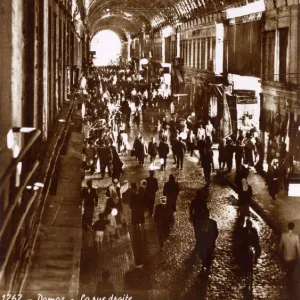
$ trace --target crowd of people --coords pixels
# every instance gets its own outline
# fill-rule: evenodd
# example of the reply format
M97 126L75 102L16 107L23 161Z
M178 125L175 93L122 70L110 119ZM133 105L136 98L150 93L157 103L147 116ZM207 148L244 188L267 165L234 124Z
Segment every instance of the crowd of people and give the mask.
M145 158L149 155L151 164L155 164L155 160L158 155L162 170L166 169L168 153L172 150L175 165L179 169L183 170L184 160L184 154L188 152L192 157L195 150L199 150L200 158L204 171L207 184L209 184L211 170L214 171L212 144L214 129L209 120L205 127L197 121L194 113L189 114L184 106L178 106L177 100L170 96L164 96L159 93L159 87L131 83L129 86L126 78L132 73L125 71L107 68L99 70L92 70L86 80L86 87L90 95L90 99L84 103L84 119L83 132L85 140L84 157L85 168L89 168L91 174L100 167L102 177L105 177L105 170L108 170L108 175L119 180L123 164L118 154L136 156L140 166L144 166ZM142 118L144 128L149 128L150 132L159 136L159 144L155 140L155 135L148 144L141 134L137 136L131 148L128 138L128 131L132 125L139 129Z
M92 186L92 180L87 180L87 187L83 189L83 221L85 230L95 231L94 238L98 252L103 251L103 246L111 248L113 239L119 235L118 229L122 226L141 227L145 222L145 216L152 217L157 226L159 244L162 248L169 233L171 225L174 221L174 215L179 188L174 176L170 174L170 181L166 182L163 192L164 196L159 203L155 206L156 193L158 189L158 182L154 175L154 171L150 170L149 176L139 183L125 181L121 184L120 179L123 166L122 155L135 156L140 166L144 166L146 156L150 155L150 166L155 166L158 155L161 163L161 170L165 170L169 151L168 136L166 132L159 134L159 145L157 144L154 135L147 144L139 133L131 147L127 133L132 125L139 129L141 119L148 128L158 130L159 120L162 124L165 117L164 111L174 104L166 97L162 97L158 89L151 89L146 85L134 79L134 74L130 69L124 70L113 68L104 68L100 69L92 68L82 80L82 86L88 95L88 100L82 104L84 145L83 156L83 166L92 176L95 171L100 172L102 178L108 176L112 178L112 184L107 187L106 195L107 199L104 211L98 215L98 220L94 222L94 211L98 204L98 198L96 190Z
M170 174L168 181L163 184L162 195L156 202L159 185L154 171L158 162L160 171L166 170L169 155L172 150L174 167L183 171L184 163L184 158L187 152L193 157L195 150L199 149L198 138L202 134L200 141L202 168L211 168L213 155L212 146L212 138L213 130L210 122L206 127L203 134L202 126L198 127L195 121L195 113L190 115L181 107L175 109L176 101L171 97L164 97L159 93L159 89L151 88L131 80L127 80L131 72L107 68L91 71L87 77L85 88L88 93L88 101L83 102L83 133L84 137L83 166L89 174L100 173L102 178L111 177L112 183L107 188L105 194L107 198L104 210L95 218L95 209L98 204L98 196L91 179L87 181L87 187L83 188L83 227L86 233L92 234L95 247L99 254L112 248L114 240L120 236L120 230L124 229L143 230L145 219L151 218L156 229L159 246L163 249L174 223L180 187L174 175ZM135 157L140 167L149 166L149 176L139 183L126 180L121 181L121 175L123 171L122 155ZM205 250L200 251L199 242L195 248L200 254L200 258L206 262L205 255L212 252L212 244ZM146 142L139 129L142 120L144 129L152 135L151 139ZM138 132L133 142L129 140L129 130L133 125ZM197 223L198 232L195 228L196 241L202 227ZM210 172L206 178L209 185ZM104 278L108 279L109 275L105 273ZM136 260L141 259L137 254Z
M194 230L196 243L195 251L199 256L205 268L209 268L217 238L219 233L217 224L210 216L207 204L207 191L210 184L211 172L215 172L213 144L215 130L209 119L205 125L196 119L195 113L186 111L185 107L177 107L177 100L170 96L163 96L155 85L150 86L136 78L132 69L104 68L100 69L92 69L83 81L90 99L83 104L83 131L84 139L83 166L92 176L95 171L100 172L102 178L108 176L112 178L112 184L107 187L106 194L107 199L104 211L99 214L95 222L94 213L98 203L98 194L92 186L92 180L87 180L87 187L83 189L83 227L86 232L93 233L93 239L98 252L107 251L113 246L114 239L118 238L120 228L142 228L146 218L152 218L156 228L159 246L163 249L175 220L176 206L180 188L173 173L163 185L162 195L156 205L156 199L160 188L154 171L158 159L160 172L166 170L170 150L172 154L174 167L180 170L184 169L184 158L188 153L192 158L197 150L199 154L199 164L203 169L206 186L198 191L195 199L191 201L189 214ZM231 136L221 140L218 149L219 170L232 171L234 152L236 168L236 183L238 187L239 218L236 238L238 242L237 253L245 254L237 259L239 265L249 265L249 249L254 248L254 264L258 260L261 251L257 231L252 225L249 208L252 196L252 188L247 179L251 166L258 171L263 171L263 144L256 134L256 129L252 128L245 136L240 131L238 137ZM135 157L139 167L149 166L149 175L139 183L126 180L121 181L123 166L122 155ZM267 181L271 195L275 197L276 189L274 185L277 167L273 158ZM149 131L151 138L147 143L139 130L142 121L144 129ZM129 140L129 130L133 125L139 132L133 141ZM125 279L127 288L133 287L131 275L126 275ZM142 262L138 256L136 263L138 271L141 267ZM109 274L104 273L105 280L109 279ZM136 270L133 274L142 274ZM145 159L149 157L149 165Z
M264 173L264 145L255 126L253 126L250 130L244 134L243 130L239 130L238 137L230 136L221 140L218 147L219 156L218 154L219 169L223 170L227 167L228 172L231 172L233 167L233 161L235 161L235 165L237 172L246 165L249 170L253 168L260 173ZM265 179L271 198L276 200L276 195L280 189L287 189L288 183L288 167L289 163L285 143L281 142L280 152L276 152L272 147L269 147L267 155L267 162L268 166ZM271 145L272 141L270 141Z
M84 167L90 170L90 175L98 168L103 179L107 175L111 177L113 183L108 187L106 195L108 199L106 205L105 211L99 215L99 220L95 228L100 224L99 228L108 228L108 241L112 240L111 235L117 234L117 229L120 224L139 226L145 223L145 214L150 216L154 215L154 221L157 225L159 242L162 248L171 227L176 209L176 200L179 192L179 188L174 176L170 174L170 180L165 185L162 199L154 210L156 194L158 190L157 180L154 176L154 170L150 170L149 177L141 181L140 185L133 181L129 186L128 180L120 184L123 163L119 155L129 155L135 157L140 167L145 167L145 157L149 157L149 168L155 168L157 156L159 157L160 171L166 170L168 155L171 149L173 156L173 163L177 169L183 170L184 164L184 158L187 152L192 157L197 149L199 153L199 164L202 166L207 188L210 183L211 172L215 170L213 159L214 153L212 148L215 131L210 121L205 126L197 120L194 111L189 114L182 111L173 110L172 106L175 102L169 97L164 98L154 89L149 90L128 79L131 75L130 70L106 69L92 70L92 75L87 82L87 89L92 98L84 104L84 119L83 132L85 140L84 158ZM88 186L85 192L84 216L88 224L92 226L93 209L97 204L95 193L91 187L91 182L88 182ZM135 138L131 147L128 136L128 131L132 125L139 129L141 118L143 121L143 125L150 128L153 135L147 144L140 132ZM236 151L228 138L222 155L222 142L219 148L220 169L225 167L222 157L226 157L227 166L231 171L230 156L229 152ZM241 214L249 217L249 199L252 195L246 191L242 190L241 195ZM102 248L102 241L105 236L103 233L97 235L98 250ZM197 223L194 219L196 241L199 232ZM200 213L203 219L207 219L209 215L207 210L204 214ZM151 109L157 109L157 113L152 114ZM246 176L241 176L240 181L246 180ZM154 136L158 132L158 143ZM141 109L142 116L138 115ZM127 83L126 87L122 83ZM238 141L242 141L239 136ZM109 220L108 224L104 223Z

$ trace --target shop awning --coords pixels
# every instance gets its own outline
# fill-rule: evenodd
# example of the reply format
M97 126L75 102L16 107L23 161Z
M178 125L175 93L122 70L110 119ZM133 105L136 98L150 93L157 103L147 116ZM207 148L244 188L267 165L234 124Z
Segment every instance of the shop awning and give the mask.
M176 75L179 82L179 83L183 83L183 80L181 75L179 71L180 70L176 70Z

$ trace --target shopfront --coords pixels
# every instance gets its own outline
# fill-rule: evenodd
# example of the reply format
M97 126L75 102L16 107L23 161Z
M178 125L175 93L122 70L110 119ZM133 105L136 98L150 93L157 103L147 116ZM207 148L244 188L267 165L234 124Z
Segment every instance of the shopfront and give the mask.
M172 67L170 63L161 63L162 68L161 69L160 83L161 83L159 88L158 90L159 94L166 98L167 97L171 95L172 86L171 85L171 79Z
M260 100L261 86L259 78L246 76L242 76L234 74L229 74L228 77L229 87L227 91L227 96L230 110L233 121L235 122L234 127L235 129L243 131L244 135L254 127L258 130L260 126L260 115L261 105ZM234 112L237 115L233 116Z
M275 96L275 91L273 91L273 95L271 99L270 95L271 93L269 89L269 94L265 93L262 98L263 106L260 119L260 129L263 133L265 148L265 171L267 171L269 165L273 159L277 159L284 175L284 186L288 191L289 196L300 196L300 131L300 108L296 106L296 102L292 98L295 94L289 90L284 93L281 93L282 97Z
M260 104L261 82L260 78L261 74L261 44L262 12L258 12L247 15L245 15L246 10L235 8L227 10L227 22L225 22L225 35L224 48L225 70L228 74L228 89L227 93L228 97L230 111L233 121L233 127L243 131L245 133L253 127L259 128L260 111ZM236 113L236 116L232 115Z
M238 129L242 129L242 130L247 132L248 131L254 126L254 127L259 128L259 112L260 108L258 98L254 90L234 90L233 93L236 97L236 103L237 121L237 125Z
M300 131L297 130L300 125L300 116L298 117L297 108L293 112L286 97L273 96L272 99L268 94L267 99L265 99L265 93L262 99L263 103L263 108L261 112L260 123L260 129L263 133L265 148L265 161L266 163L265 170L267 170L267 165L271 163L274 158L278 159L280 164L285 172L290 175L295 174L300 174L300 151L300 147L298 142L300 137ZM275 91L272 92L275 96Z

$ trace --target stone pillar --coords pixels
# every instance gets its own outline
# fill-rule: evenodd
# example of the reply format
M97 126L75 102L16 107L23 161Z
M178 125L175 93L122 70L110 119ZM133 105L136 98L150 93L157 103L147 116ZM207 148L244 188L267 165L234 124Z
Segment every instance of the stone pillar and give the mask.
M128 36L127 51L127 60L129 61L131 57L131 43L132 41L130 36Z
M207 70L208 66L208 59L209 55L208 50L209 52L208 46L209 48L208 38L206 38L205 41L205 60L204 64L203 69Z
M36 20L35 24L38 28L36 35L36 48L35 59L36 63L35 65L36 69L35 74L36 72L35 80L36 84L35 97L36 115L35 119L36 127L43 131L44 123L44 102L48 100L44 96L44 86L43 81L44 75L44 60L48 58L44 54L44 38L45 34L44 29L44 18L45 20L44 13L44 0L36 1ZM41 138L42 140L42 135Z
M289 45L294 45L288 47L288 58L287 73L293 74L297 74L297 76L293 76L288 77L289 82L295 84L300 84L300 5L294 5L290 7L291 13L290 31L289 38ZM298 101L300 101L300 94L298 91Z
M63 17L62 30L62 71L63 95L62 93L63 100L64 102L67 98L67 65L66 61L67 57L67 54L66 49L67 51L66 42L66 25L67 19L65 13ZM81 44L81 51L83 51L83 48ZM81 60L80 64L82 65L82 57Z
M275 34L275 51L274 58L275 62L274 67L274 81L279 81L279 59L280 61L279 54L279 47L280 49L279 42L279 31L280 30L276 29Z
M33 109L34 107L33 114L33 127L38 128L38 77L38 62L39 64L38 57L38 47L37 30L34 30L33 36L34 44L34 64L33 81L34 85L33 90ZM39 13L37 1L32 0L34 1L35 10L34 8L35 12L33 16L27 16L29 17L33 17L34 19L34 28L36 28L38 23L38 15Z
M186 39L183 43L183 47L184 51L183 50L184 54L183 52L184 63L184 66L187 66L187 42Z
M161 46L162 44L161 51L161 62L164 63L165 63L165 39L164 35L162 35L161 40Z
M13 4L11 0L0 1L1 21L2 26L0 26L0 64L1 68L0 77L0 144L1 151L0 152L0 162L1 166L0 171L0 176L2 176L12 157L11 152L7 147L7 134L13 125L12 114L13 109L12 96L12 88L11 90L12 82L12 38L13 32L12 27L12 10ZM0 204L0 223L3 219L3 214L7 207L8 201L5 191L1 196L2 200ZM4 287L4 280L0 283L0 287Z
M187 41L187 56L186 54L187 59L187 63L186 64L188 68L190 65L190 41Z
M216 39L215 62L215 70L214 70L216 74L220 74L223 73L223 64L224 46L224 25L222 24L217 24L216 27Z
M190 63L190 67L192 67L193 69L194 65L194 49L195 51L194 46L194 40L191 40L191 52Z
M23 3L17 0L9 0L12 4L11 26L8 27L4 26L3 30L10 31L6 28L12 27L12 32L11 41L8 41L12 48L10 53L7 54L11 56L9 60L11 63L11 84L7 85L5 89L11 89L11 98L6 100L12 103L11 118L11 122L8 123L13 126L22 126L22 111L23 105L22 101L24 88L24 74L23 70L24 66L23 61L23 42L24 44L23 35ZM4 110L0 109L1 115L9 112ZM10 74L9 70L7 75L6 72L3 72L3 76L5 77ZM2 115L1 117L1 126L2 124ZM0 101L3 102L2 96ZM2 48L1 50L1 57L2 55ZM8 15L10 12L8 10ZM1 169L4 167L2 165ZM2 78L1 81L2 84Z
M178 31L176 34L176 57L180 58L179 57L181 56L180 49L180 42L181 42L180 38L180 34Z
M43 54L43 58L44 56L43 63L43 98L44 96L43 103L43 135L42 137L44 141L48 138L49 120L49 111L48 113L50 103L49 102L49 97L48 74L49 70L48 59L49 52L48 39L48 21L49 23L48 14L48 0L44 0L44 33Z
M200 41L199 46L199 69L203 69L203 67L201 63L202 61L202 47L203 39L201 38L198 40Z
M199 52L198 47L198 41L196 38L195 43L195 55L194 53L195 57L195 66L193 67L198 68L198 50Z
M186 39L185 44L185 54L184 52L185 58L185 65L187 68L188 64L188 42Z
M213 58L213 46L212 48L213 43L213 39L211 36L209 39L209 60L212 60Z
M7 148L7 135L12 127L21 127L23 123L24 79L24 73L23 48L24 44L23 27L23 1L15 0L2 0L0 3L1 18L0 35L0 65L1 69L0 82L0 166L0 176L2 176L12 159L12 151ZM9 204L9 183L0 195L0 226ZM0 283L0 289L4 289L6 282L5 274ZM5 240L3 239L2 244L3 248L0 249L0 254L2 256L5 245Z

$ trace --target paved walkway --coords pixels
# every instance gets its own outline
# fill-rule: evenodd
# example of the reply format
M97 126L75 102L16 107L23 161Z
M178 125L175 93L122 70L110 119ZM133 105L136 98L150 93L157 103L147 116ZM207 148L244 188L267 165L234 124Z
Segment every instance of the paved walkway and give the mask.
M300 197L289 197L286 190L281 190L276 196L276 200L273 200L268 193L268 189L263 176L259 174L254 171L251 171L249 176L248 181L253 188L253 198L252 205L253 209L259 213L273 229L275 229L278 234L287 230L287 223L292 220L295 224L295 232L300 236ZM226 175L227 180L229 181L232 186L236 189L234 182L235 174L236 173L232 172Z
M82 233L81 230L81 182L84 175L81 167L82 163L81 158L83 139L81 134L73 126L69 128L70 136L66 145L66 153L61 152L57 162L57 185L54 192L48 195L45 201L44 208L37 234L32 256L28 265L28 269L24 277L23 287L21 291L24 298L33 299L37 299L37 294L41 294L45 297L58 298L66 297L66 299L77 298L78 294L79 276ZM80 120L78 114L73 116L73 121Z
M276 196L276 200L272 199L269 194L267 185L265 183L265 177L261 174L256 172L254 168L251 168L248 180L253 189L253 200L251 204L252 208L260 215L264 218L267 223L279 234L287 230L287 223L291 221L295 223L295 231L300 237L300 197L289 197L286 190L281 189L279 193ZM234 182L236 170L235 167L235 161L233 158L233 168L231 173L224 174L228 183L236 190L238 190ZM217 170L218 168L218 150L214 150L214 163Z
M206 273L201 272L201 264L199 260L194 260L191 254L195 244L193 229L188 219L188 207L198 188L205 186L202 169L197 165L198 158L186 155L184 163L184 170L180 171L174 167L171 153L168 158L167 168L165 172L157 171L156 176L159 181L158 201L162 188L163 183L167 180L170 173L174 174L179 182L181 189L178 201L178 209L174 226L163 251L159 248L154 225L152 219L147 218L143 229L136 231L130 228L128 232L123 230L120 239L115 241L112 250L98 255L91 250L85 264L81 264L81 282L80 293L95 295L96 285L101 278L103 269L109 269L111 273L111 280L116 290L122 295L123 279L125 272L134 266L134 255L137 250L144 254L145 261L145 270L149 272L153 288L148 299L192 300L209 299L243 299L244 276L233 268L234 262L233 238L237 217L237 208L232 201L232 196L237 197L236 193L227 185L222 184L216 174L212 174L212 183L209 189L208 203L212 216L218 223L220 233L215 252L215 257L212 268ZM255 299L287 299L287 290L286 281L277 252L279 239L260 217L252 211L251 216L255 226L259 231L262 248L262 255L254 271L254 291ZM148 175L149 157L144 168L140 168L133 157L122 157L125 165L121 180L127 179L131 182L139 182ZM96 174L91 177L85 176L93 179L93 185L98 188L98 193L100 200L98 211L103 209L105 201L104 191L106 186L111 183L111 178L100 179L100 175ZM143 134L149 142L152 134L143 130ZM130 139L131 143L137 131L133 129Z

